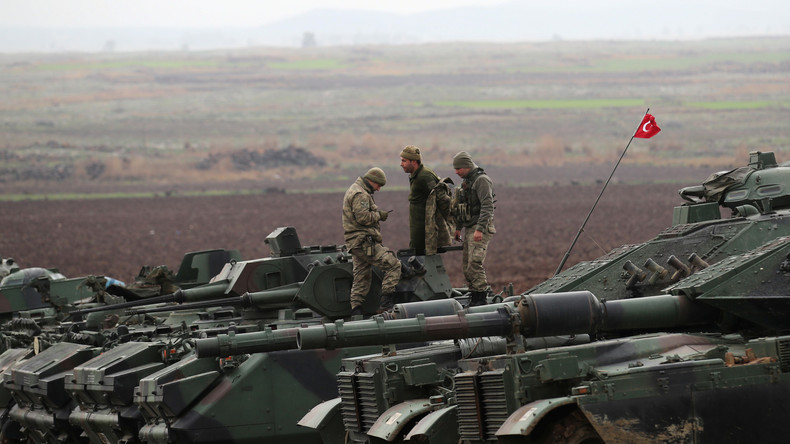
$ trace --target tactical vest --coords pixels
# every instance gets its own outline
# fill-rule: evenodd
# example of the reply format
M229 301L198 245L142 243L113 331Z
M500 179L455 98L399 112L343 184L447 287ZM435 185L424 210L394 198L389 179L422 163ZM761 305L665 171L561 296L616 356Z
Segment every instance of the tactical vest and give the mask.
M479 167L470 172L463 180L461 185L458 189L457 196L457 213L456 217L463 226L468 226L470 222L476 222L480 214L481 207L481 203L476 193L472 191L472 187L479 176L485 174L484 170Z

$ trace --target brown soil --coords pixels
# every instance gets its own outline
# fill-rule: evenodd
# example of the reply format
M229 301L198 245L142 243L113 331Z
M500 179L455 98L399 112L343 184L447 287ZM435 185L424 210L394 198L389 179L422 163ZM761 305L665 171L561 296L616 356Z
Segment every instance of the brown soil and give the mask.
M303 245L342 244L340 217L342 193L272 194L213 197L165 197L142 199L113 199L3 202L0 217L3 235L0 239L0 256L14 258L20 265L57 268L67 276L104 275L127 281L133 280L142 265L166 265L175 271L185 252L214 248L238 249L246 260L270 255L263 241L270 232L280 226L295 226ZM517 292L523 291L553 274L600 191L600 186L557 185L518 188L502 186L497 188L495 222L497 234L492 241L486 262L490 282L495 291L512 282ZM566 267L582 260L595 258L618 246L647 240L671 224L672 207L681 203L675 184L629 185L610 185L593 214L572 253ZM379 207L395 210L383 226L384 244L392 249L405 248L408 244L406 191L390 191L375 195ZM445 263L454 286L465 286L460 268L460 251L445 254Z

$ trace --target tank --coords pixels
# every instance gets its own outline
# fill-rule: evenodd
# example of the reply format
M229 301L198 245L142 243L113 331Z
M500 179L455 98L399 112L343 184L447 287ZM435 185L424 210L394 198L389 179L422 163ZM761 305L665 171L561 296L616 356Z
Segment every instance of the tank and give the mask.
M390 344L389 355L351 357L345 361L337 379L339 397L316 406L299 424L322 432L325 442L531 443L662 442L785 442L774 426L789 410L784 397L790 387L789 329L790 240L788 225L790 167L777 164L772 153L752 152L748 166L712 175L700 185L679 190L686 203L674 209L673 226L643 244L624 246L599 259L577 264L507 303L490 306L483 312L464 311L451 315L408 319L343 321L300 329L296 336L301 349L344 347L366 344ZM506 351L465 355L454 362L452 354L471 349L458 338L474 338L479 345L494 337L506 338ZM441 352L433 351L440 343L393 353L392 344L419 341L454 341ZM536 345L534 338L551 338L556 342ZM585 334L589 342L572 342ZM729 218L722 218L721 210L732 212Z
M282 227L266 237L272 257L245 261L233 259L216 267L216 276L180 266L178 275L191 276L203 284L175 286L173 293L160 294L170 287L154 279L135 290L118 290L128 301L69 309L69 320L58 325L70 334L16 360L11 360L26 349L9 349L3 376L10 401L4 426L10 438L38 442L285 442L320 442L319 433L296 425L297 420L314 404L335 396L333 379L343 357L381 351L381 346L362 347L341 351L297 351L295 327L348 318L350 311L351 264L343 246L302 246L293 227ZM440 256L427 257L401 256L404 273L397 289L400 300L443 300L459 305L447 297L459 293L451 288ZM269 353L222 355L199 360L194 344L253 333L272 333L285 341ZM370 314L378 307L379 277L363 309ZM264 400L268 408L250 408Z
M40 349L46 348L50 344L61 340L66 330L75 327L69 318L70 313L88 309L82 307L103 307L113 304L123 303L129 300L143 303L151 297L161 295L163 291L171 291L206 284L212 276L220 271L224 263L233 259L241 259L238 251L216 250L207 250L184 254L179 273L173 275L165 266L153 267L143 266L140 273L133 283L127 285L115 279L104 276L86 276L75 278L68 278L56 270L37 267L14 269L0 281L0 338L0 352L10 348L32 347L34 336ZM88 322L93 326L103 323L106 317L98 315Z
M601 257L591 261L583 261L530 289L529 293L549 293L588 290L600 298L617 299L662 294L666 288L719 261L744 253L780 236L790 235L790 218L786 213L790 205L790 164L777 164L774 153L753 151L746 166L711 174L702 184L683 188L679 192L685 203L673 209L672 225L647 242L621 246Z
M117 280L101 276L67 278L56 271L39 268L26 268L8 274L0 287L1 300L6 304L15 306L22 305L24 309L2 312L8 320L0 329L3 351L0 361L4 384L0 388L0 418L3 439L45 442L54 439L83 443L82 435L67 424L68 414L76 405L64 388L65 374L80 363L129 340L147 340L166 329L152 319L130 329L125 325L115 328L119 320L97 313L93 320L77 321L69 318L70 313L79 311L83 307L101 307L113 304L125 303L126 299L146 301L160 294L163 289L170 290L205 285L222 267L225 261L241 258L236 250L207 250L184 254L178 274L172 274L165 266L153 267L143 266L140 275L128 286ZM142 319L136 317L121 323L132 324Z
M260 319L255 329L243 328L243 323L195 340L195 353L141 380L135 401L147 419L139 434L141 440L152 442L192 442L321 443L318 431L298 426L297 422L313 405L337 396L334 380L342 359L361 354L381 353L381 346L364 346L335 350L297 350L296 329L310 324L316 325L350 317L351 262L348 253L342 250L327 261L326 255L303 262L311 267L305 280L297 285L281 285L277 290L248 293L240 297L247 317ZM399 251L403 274L396 290L398 299L405 301L422 301L429 306L445 305L441 312L457 311L460 305L450 297L459 293L451 287L440 255L416 257ZM362 310L372 315L378 306L381 283L377 270L372 289ZM254 341L254 349L247 347Z

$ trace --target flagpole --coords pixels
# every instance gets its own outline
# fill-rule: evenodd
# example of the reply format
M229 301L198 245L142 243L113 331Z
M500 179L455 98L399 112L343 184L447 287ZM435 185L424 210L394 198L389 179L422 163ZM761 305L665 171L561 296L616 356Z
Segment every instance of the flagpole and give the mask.
M602 188L598 196L580 228L579 229L574 239L555 272L555 276L561 272L563 267L568 259L572 249L575 245L584 229L585 226L611 180L616 170L639 129L639 125L637 127L619 158L609 176ZM647 115L650 109L648 108L644 114Z

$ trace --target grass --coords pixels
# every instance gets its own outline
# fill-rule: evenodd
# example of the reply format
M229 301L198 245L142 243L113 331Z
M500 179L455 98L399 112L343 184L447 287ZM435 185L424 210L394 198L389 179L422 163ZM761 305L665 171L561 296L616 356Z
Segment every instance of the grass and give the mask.
M48 71L92 70L116 69L137 68L172 69L200 68L213 67L219 66L219 61L213 60L116 60L118 61L96 62L87 63L77 62L54 64L41 64L37 66L37 70Z
M450 107L491 109L499 108L506 109L582 109L601 108L641 106L645 103L643 99L585 99L583 100L479 100L457 101L441 101L432 103L437 106ZM418 102L413 105L422 106L426 105Z
M658 166L678 164L741 165L748 149L775 150L780 161L789 158L786 113L790 106L790 37L678 42L576 42L492 44L464 44L296 49L258 48L231 51L176 53L46 54L20 58L0 53L0 88L0 179L5 182L2 200L115 198L188 194L166 191L215 188L200 195L231 193L241 179L278 187L301 171L300 167L240 170L229 161L228 153L243 150L258 152L295 145L327 160L327 166L301 178L327 191L343 190L353 178L343 170L351 165L362 168L375 164L398 169L389 163L403 145L413 143L427 149L430 164L448 158L461 149L473 152L480 163L492 166L567 165L608 161L620 150L648 105L663 130L658 136L633 147L641 162ZM76 168L71 179L22 183L22 177L40 177L61 165ZM86 185L86 166L101 162L106 168L102 176ZM195 169L202 160L219 155L226 156L207 170ZM160 192L138 193L141 182ZM94 184L97 194L79 194Z
M743 110L764 108L787 107L789 105L785 103L766 101L717 101L715 102L686 102L685 105L692 107L713 110Z
M282 62L272 62L267 64L267 67L280 70L299 71L330 70L346 68L347 66L345 63L337 59L306 59L304 60L298 60Z

